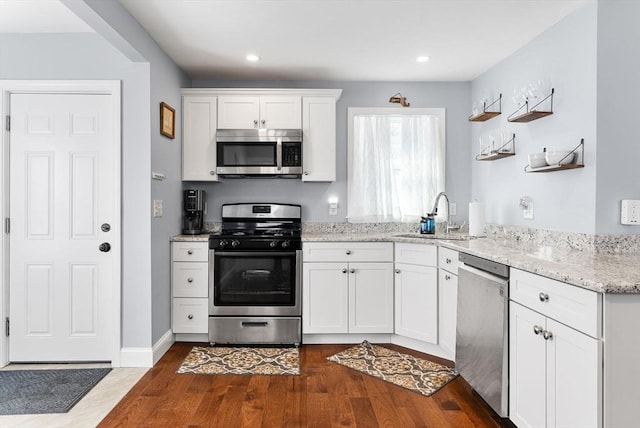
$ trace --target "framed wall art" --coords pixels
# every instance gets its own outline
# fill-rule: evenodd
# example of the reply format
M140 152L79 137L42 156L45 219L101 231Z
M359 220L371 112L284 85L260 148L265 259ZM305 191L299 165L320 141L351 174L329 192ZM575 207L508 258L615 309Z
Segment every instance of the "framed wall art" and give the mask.
M162 101L160 104L160 133L165 136L174 140L175 136L175 109Z

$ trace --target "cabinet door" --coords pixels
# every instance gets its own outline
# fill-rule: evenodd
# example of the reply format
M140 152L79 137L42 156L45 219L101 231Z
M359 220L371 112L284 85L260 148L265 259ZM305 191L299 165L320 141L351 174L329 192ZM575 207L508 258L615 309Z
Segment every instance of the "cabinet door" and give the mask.
M301 129L302 123L302 108L300 96L260 96L260 120L259 127L269 129Z
M255 129L259 128L260 112L260 101L258 96L220 96L218 99L218 129Z
M509 419L520 428L535 427L546 427L546 342L542 335L534 333L534 326L545 329L545 317L533 311L514 302L510 302L509 347L510 374L509 391ZM567 426L580 426L571 424Z
M547 342L547 397L548 401L547 428L574 426L584 428L600 426L602 412L600 391L601 387L601 345L600 341L553 320L547 319L547 330L553 335Z
M394 290L393 275L393 263L349 263L349 333L393 333L393 294Z
M335 99L327 97L304 97L302 102L303 158L303 170L302 181L315 181L330 182L336 180L336 118Z
M216 170L216 143L215 139L217 124L217 98L206 96L183 96L183 130L182 159L182 181L218 181Z
M304 334L315 333L348 333L348 272L346 263L303 263L303 288L302 292L303 310L302 317Z
M208 262L173 262L171 271L172 273L172 287L173 297L208 297Z
M395 263L395 333L400 335L436 344L438 339L438 304L437 281L437 269L432 267Z
M455 362L456 327L457 309L457 296L458 276L451 273L443 269L439 269L438 292L438 311L439 317L438 321L439 343L440 347L445 351L447 357Z
M208 298L172 298L172 331L175 333L208 333Z

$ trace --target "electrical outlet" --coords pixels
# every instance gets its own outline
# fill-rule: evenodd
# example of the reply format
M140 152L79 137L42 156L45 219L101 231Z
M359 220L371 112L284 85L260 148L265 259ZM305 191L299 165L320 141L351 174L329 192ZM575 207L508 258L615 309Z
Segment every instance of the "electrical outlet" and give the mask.
M449 206L450 215L453 216L457 215L457 206L455 202L451 202Z
M534 205L532 201L529 201L527 206L528 207L523 210L523 218L526 219L533 219L534 215L533 216L534 210Z
M621 224L626 225L640 225L640 200L621 200Z
M161 200L153 200L153 216L154 218L158 218L163 216L163 201Z

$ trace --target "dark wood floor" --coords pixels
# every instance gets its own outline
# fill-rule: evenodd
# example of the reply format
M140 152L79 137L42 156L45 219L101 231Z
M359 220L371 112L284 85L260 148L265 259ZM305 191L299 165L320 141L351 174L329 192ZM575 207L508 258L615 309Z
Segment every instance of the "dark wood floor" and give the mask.
M346 427L453 427L501 427L501 421L472 390L460 376L430 397L426 397L333 363L326 361L326 357L346 349L351 345L304 345L301 349L301 376L221 376L175 374L177 370L194 343L176 343L105 418L99 427ZM392 349L446 363L436 358L394 345L384 345Z

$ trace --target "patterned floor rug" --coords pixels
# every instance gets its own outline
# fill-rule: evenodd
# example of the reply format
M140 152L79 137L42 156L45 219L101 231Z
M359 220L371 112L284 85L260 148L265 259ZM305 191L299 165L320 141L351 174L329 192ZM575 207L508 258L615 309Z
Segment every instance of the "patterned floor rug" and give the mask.
M263 348L241 347L196 347L192 349L183 362L177 373L188 374L246 375L300 375L299 360L299 348Z
M373 345L365 341L360 344L327 358L328 360L356 370L405 388L426 396L430 396L453 379L458 375L455 370L434 362L404 354L378 345Z

